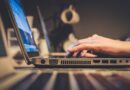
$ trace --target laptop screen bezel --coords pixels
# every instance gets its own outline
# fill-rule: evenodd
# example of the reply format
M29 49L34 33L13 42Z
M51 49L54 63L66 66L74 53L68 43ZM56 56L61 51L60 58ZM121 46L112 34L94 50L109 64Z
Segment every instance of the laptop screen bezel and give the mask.
M26 54L29 58L36 57L36 56L39 56L39 50L34 52L27 52L24 46L24 45L21 38L21 36L16 21L15 21L15 18L13 14L13 12L9 4L9 0L5 0L5 3L6 3L7 9L8 9L9 15L13 24L14 30L16 34L16 37L17 37L20 47L23 54L24 55ZM27 18L26 18L27 23L31 31L31 28L30 28ZM21 3L22 9L23 9L22 3ZM24 13L25 15L25 11L23 10ZM20 2L21 2L21 1ZM34 39L34 38L33 39ZM34 42L35 42L35 41Z

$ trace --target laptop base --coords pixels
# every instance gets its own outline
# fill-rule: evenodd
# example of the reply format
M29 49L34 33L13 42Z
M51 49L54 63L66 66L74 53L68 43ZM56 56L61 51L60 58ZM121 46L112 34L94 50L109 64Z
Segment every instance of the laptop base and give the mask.
M33 65L37 68L98 68L103 69L110 68L108 69L113 68L111 69L115 68L116 70L116 68L120 69L124 69L128 68L126 69L130 68L130 65L108 65L110 66L106 65L43 65L35 64Z

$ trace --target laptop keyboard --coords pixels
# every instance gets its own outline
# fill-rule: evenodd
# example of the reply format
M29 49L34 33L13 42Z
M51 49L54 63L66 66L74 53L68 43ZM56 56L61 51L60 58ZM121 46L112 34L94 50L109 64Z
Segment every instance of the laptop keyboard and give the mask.
M96 79L99 83L101 83L104 88L106 88L106 90L118 90L118 88L117 88L111 83L106 79L107 78L99 74L89 74Z
M95 89L88 79L89 78L84 75L86 74L80 73L78 74L74 74L74 75L76 79L76 80L78 83L80 90L87 90L85 89L90 90L95 90Z
M10 90L26 90L27 88L30 84L30 82L31 82L33 77L35 77L33 76L37 74L35 73L31 73L29 74L23 79L10 88ZM24 86L24 87L23 88L23 86Z
M42 90L45 86L47 82L50 78L52 74L53 73L41 73L43 74L39 75L35 81L36 82L34 82L29 86L28 90Z
M58 73L57 78L56 76L56 80L54 86L54 90L69 90L70 88L69 79L69 75L66 73Z
M55 74L55 78L52 76L54 76L54 72L50 73L44 72L41 73L33 72L29 74L23 79L18 82L9 88L9 90L130 90L130 78L119 74L106 74L106 75L98 73L86 72L72 72L70 71L68 72L58 72ZM130 75L129 73L128 77ZM71 72L71 76L70 73L70 72ZM73 79L72 77L73 75Z
M117 74L113 74L113 75L107 77L110 82L114 85L120 90L130 90L130 80L125 78L122 76Z

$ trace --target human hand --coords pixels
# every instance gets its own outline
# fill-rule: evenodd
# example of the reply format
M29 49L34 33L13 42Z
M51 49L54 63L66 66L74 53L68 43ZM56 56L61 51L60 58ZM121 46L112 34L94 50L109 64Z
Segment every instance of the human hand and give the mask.
M68 48L69 53L70 52L74 52L73 56L75 57L79 51L81 52L80 56L83 57L97 57L97 55L93 53L90 52L100 53L107 54L107 55L120 56L130 56L130 42L117 40L112 39L101 36L94 34L96 35L92 35L92 36L85 39L80 39L82 40L77 41L76 45L72 46L74 47Z

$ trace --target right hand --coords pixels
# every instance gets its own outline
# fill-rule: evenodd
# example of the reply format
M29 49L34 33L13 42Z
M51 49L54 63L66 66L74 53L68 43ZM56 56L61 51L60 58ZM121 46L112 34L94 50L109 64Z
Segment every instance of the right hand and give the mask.
M115 56L130 56L130 42L125 41L115 40L108 38L100 36L95 34L96 35L92 35L92 36L85 39L83 39L79 40L75 46L70 48L68 48L69 53L70 52L74 52L73 56L75 57L77 53L77 52L82 51L81 53L81 57L96 57L98 56L94 54L87 51L92 51L97 53L101 53Z

